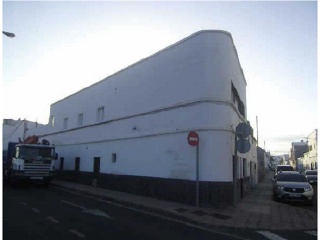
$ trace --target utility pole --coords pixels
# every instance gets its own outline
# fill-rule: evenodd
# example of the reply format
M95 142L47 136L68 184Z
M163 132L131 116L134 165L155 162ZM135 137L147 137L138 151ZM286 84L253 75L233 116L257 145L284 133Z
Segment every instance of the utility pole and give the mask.
M258 125L258 116L256 116L256 120L257 132L257 146L259 146L259 138Z
M22 121L24 121L23 136L23 142L26 138L27 126L26 118Z

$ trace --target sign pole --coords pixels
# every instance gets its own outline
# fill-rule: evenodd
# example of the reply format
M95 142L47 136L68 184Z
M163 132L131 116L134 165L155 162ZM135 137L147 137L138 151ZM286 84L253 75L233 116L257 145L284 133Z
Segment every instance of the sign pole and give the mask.
M200 207L199 206L199 143L196 147L196 208Z
M190 131L192 132L189 132L187 139L190 146L196 146L196 190L195 188L196 194L196 208L200 207L199 206L199 135L194 131Z
M233 204L234 208L236 206L237 198L237 169L238 171L237 166L238 161L237 157L238 159L237 152L237 135L235 132L235 147L233 163Z

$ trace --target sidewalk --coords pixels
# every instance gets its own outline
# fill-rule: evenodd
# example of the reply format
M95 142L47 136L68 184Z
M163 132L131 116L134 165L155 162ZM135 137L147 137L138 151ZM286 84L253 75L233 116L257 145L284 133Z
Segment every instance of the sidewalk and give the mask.
M116 202L125 206L139 208L150 212L159 214L208 228L213 227L225 227L242 228L263 229L274 230L278 229L285 230L313 230L317 229L317 213L309 210L285 203L279 203L272 200L272 184L271 180L272 172L269 172L263 181L234 207L230 207L222 209L202 208L196 208L191 206L178 203L164 201L152 198L129 194L127 193L98 188L87 185L83 185L71 182L56 180L52 181L52 185L72 191L80 192L88 195L97 197L109 201Z

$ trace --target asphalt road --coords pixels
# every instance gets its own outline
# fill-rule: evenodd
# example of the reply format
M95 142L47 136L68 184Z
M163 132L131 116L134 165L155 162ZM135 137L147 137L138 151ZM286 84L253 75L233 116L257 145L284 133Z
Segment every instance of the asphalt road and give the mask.
M274 234L283 237L277 239L316 239L315 232L297 231L282 231L272 232L268 231L229 229L204 229L179 221L165 217L147 213L141 210L123 206L116 203L108 202L80 195L74 194L51 187L47 188L36 185L26 185L13 188L4 185L3 194L3 240L10 240L19 239L28 240L41 240L46 239L50 240L77 239L149 239L181 239L185 240L192 239L220 239L224 240L247 239L267 239Z
M68 193L51 187L49 188L34 185L32 186L22 186L14 188L5 187L3 195L3 238L6 240L22 239L27 240L60 239L104 239L108 238L117 239L181 239L185 240L190 239L224 239L233 240L242 238L234 237L225 233L216 233L210 232L147 214L100 201L94 199Z

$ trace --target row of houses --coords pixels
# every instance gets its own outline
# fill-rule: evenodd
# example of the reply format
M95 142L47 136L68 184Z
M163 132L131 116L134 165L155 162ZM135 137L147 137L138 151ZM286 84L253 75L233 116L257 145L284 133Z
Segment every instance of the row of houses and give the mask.
M231 34L223 31L208 30L198 32L120 71L51 105L49 123L45 125L23 123L22 136L36 135L53 143L59 155L56 165L61 179L87 184L94 184L100 187L189 204L196 204L195 193L197 173L196 158L198 156L199 166L200 206L217 206L234 204L256 186L263 176L268 164L268 155L258 147L252 131L247 139L251 146L249 151L242 154L237 152L236 147L237 137L236 128L239 123L247 123L246 82ZM198 155L196 149L188 144L187 137L190 131L198 132L199 138ZM15 135L9 136L12 129L4 131L7 143Z
M302 140L297 142L291 142L291 148L289 154L285 154L278 156L272 156L272 163L275 165L292 165L295 169L303 171L306 170L311 170L318 169L318 162L317 164L318 156L318 130L314 129L306 138L306 140Z
M319 130L315 129L308 136L306 141L301 140L300 142L293 142L292 145L290 152L290 163L298 169L301 170L309 170L318 169L317 159L318 157L317 153L318 151L318 131Z

